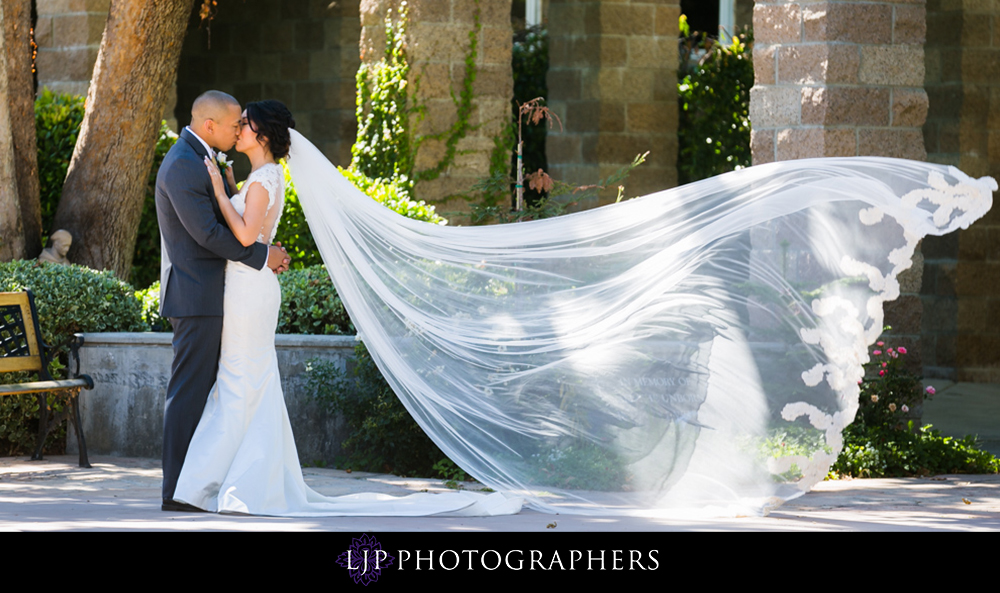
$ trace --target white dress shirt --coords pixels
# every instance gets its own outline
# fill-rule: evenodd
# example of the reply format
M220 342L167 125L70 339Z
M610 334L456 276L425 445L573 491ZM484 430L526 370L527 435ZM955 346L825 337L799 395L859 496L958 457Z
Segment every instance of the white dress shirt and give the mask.
M211 160L216 160L216 154L214 149L210 147L204 139L203 139L188 126L184 129L186 129L192 133L205 148L208 155L213 159Z

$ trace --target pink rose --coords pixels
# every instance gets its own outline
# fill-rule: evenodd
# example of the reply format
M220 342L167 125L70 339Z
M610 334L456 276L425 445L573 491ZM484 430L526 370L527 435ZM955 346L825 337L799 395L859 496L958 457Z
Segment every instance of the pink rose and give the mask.
M935 395L936 393L936 389L932 386L927 386L925 390L925 392L929 395Z
M907 349L904 347L899 347L897 350L899 354L903 354L903 355L907 354Z
M879 372L879 376L884 376L885 374L885 370L880 370Z
M909 412L909 408L906 404L902 405L901 410L903 413L907 413Z
M880 341L875 344L880 347L885 345L883 341Z
M874 350L872 354L877 356L882 354L882 351L880 350Z
M882 362L881 365L883 368L887 367L888 362Z

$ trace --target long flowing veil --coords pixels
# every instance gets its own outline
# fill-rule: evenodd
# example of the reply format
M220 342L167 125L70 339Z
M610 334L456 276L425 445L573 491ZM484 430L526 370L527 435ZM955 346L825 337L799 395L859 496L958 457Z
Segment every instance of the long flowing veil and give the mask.
M546 220L485 227L440 227L400 216L358 191L308 140L294 131L289 166L308 223L333 282L373 359L415 420L452 460L490 488L525 498L530 507L551 512L600 514L693 512L758 513L803 493L824 477L842 447L841 431L855 416L867 348L883 331L883 303L899 296L898 274L909 267L919 239L966 227L990 210L995 180L973 180L954 167L886 158L814 159L757 166L618 204Z

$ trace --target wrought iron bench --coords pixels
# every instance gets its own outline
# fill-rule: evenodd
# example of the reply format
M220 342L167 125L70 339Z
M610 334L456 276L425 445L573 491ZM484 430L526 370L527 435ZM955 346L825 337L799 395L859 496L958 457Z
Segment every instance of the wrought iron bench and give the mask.
M81 389L93 389L94 383L90 376L79 374L79 349L83 343L83 336L77 333L69 343L72 358L76 365L76 370L71 379L54 381L48 371L49 359L45 351L51 348L43 343L33 296L30 291L16 293L0 293L0 374L19 371L37 372L42 381L11 384L0 384L0 396L11 395L37 394L39 402L39 427L36 448L31 460L42 460L42 450L47 434L65 418L67 413L57 414L50 419L45 393L60 393L68 396L79 449L79 466L90 468L80 418L78 396Z

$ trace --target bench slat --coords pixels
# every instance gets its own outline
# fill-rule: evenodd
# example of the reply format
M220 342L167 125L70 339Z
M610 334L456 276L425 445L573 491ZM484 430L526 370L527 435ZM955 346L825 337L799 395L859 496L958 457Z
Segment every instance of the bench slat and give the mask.
M20 395L33 393L86 388L88 384L86 380L82 379L69 379L67 380L31 382L11 385L0 385L0 396L7 395Z
M36 355L34 356L13 356L0 358L0 372L31 371L37 371L41 369L41 357Z

